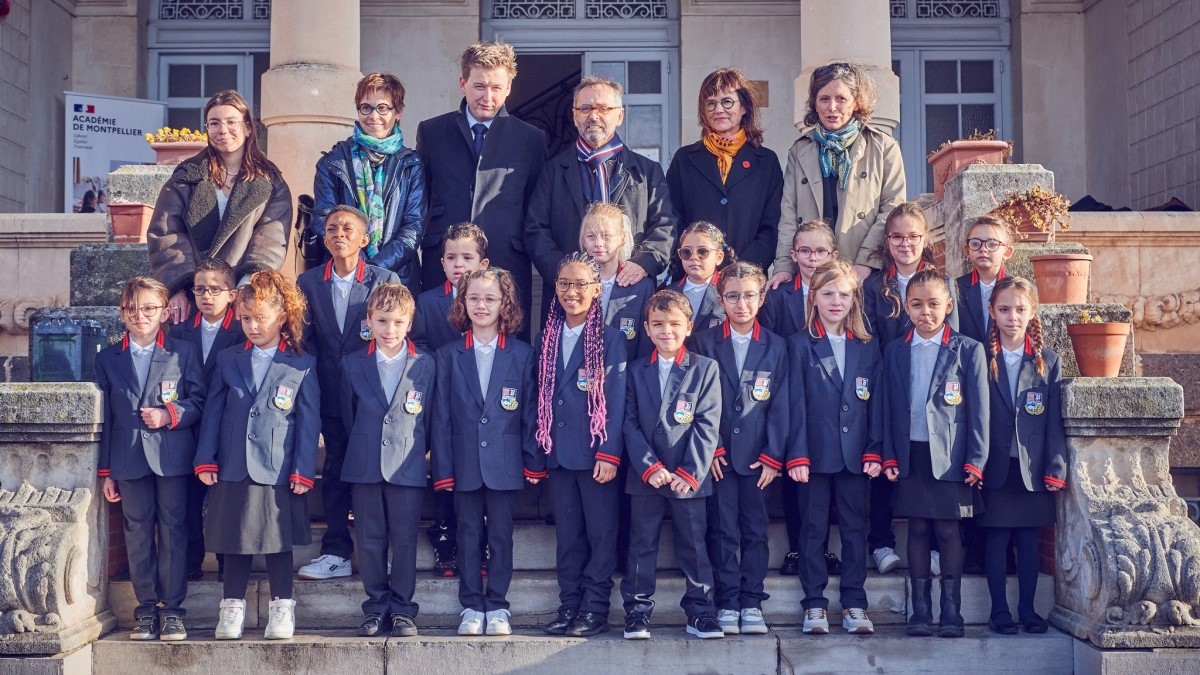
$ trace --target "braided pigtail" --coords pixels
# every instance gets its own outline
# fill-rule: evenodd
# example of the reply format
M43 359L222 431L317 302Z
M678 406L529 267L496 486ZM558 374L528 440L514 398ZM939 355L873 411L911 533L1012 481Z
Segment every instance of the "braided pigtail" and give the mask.
M552 451L553 395L556 387L557 361L559 357L561 335L565 316L556 298L551 305L541 337L541 351L538 367L538 388L537 429L534 437L547 455Z
M1043 354L1044 340L1042 326L1040 319L1035 311L1030 321L1027 331L1031 341L1031 345L1035 356L1035 363L1038 374L1045 378L1046 374L1046 366Z
M594 446L605 443L608 437L606 426L607 416L606 399L604 391L605 366L604 361L605 346L603 340L605 325L602 314L601 303L597 296L589 309L583 332L583 340L585 373L588 384L587 394L590 423L590 433Z
M988 331L988 340L991 353L989 361L989 372L990 376L993 381L999 382L999 369L998 362L1001 352L1001 346L999 330L995 321L991 321Z

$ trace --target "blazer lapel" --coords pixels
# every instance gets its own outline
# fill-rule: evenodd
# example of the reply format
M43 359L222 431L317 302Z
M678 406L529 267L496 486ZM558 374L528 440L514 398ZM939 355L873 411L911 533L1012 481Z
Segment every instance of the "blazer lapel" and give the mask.
M483 404L485 408L498 401L500 397L498 393L503 384L505 377L508 373L513 361L513 357L510 351L498 346L495 351L492 366L492 371L489 379L487 395L484 399Z
M948 370L952 356L948 345L940 344L938 349L938 353L930 382L930 388L925 402L931 401L936 394L936 389Z
M860 350L864 345L860 342L852 338L847 334L845 342L845 371L843 374L843 381L840 387L844 394L848 393L853 396L858 397L855 391L856 381L857 367L860 356ZM876 383L870 383L870 386L875 386Z
M483 395L479 386L479 377L473 348L468 348L464 346L459 346L459 358L456 359L462 375L466 381L468 390L471 391L478 405L482 410L484 403Z
M313 311L320 314L320 320L323 325L336 325L340 337L343 333L342 326L336 324L336 313L333 304L333 299L332 295L336 289L331 276L329 280L324 282L321 287L321 292L317 293L317 297L313 303Z
M837 367L836 359L829 340L825 338L816 338L815 352L818 356L823 368L834 383L835 388L841 390L843 387L843 378Z
M273 356L263 380L263 384L256 394L256 403L260 404L264 404L274 397L276 388L282 372L284 359L290 360L290 356L282 350L278 350ZM251 375L251 382L253 378Z
M377 363L377 357L372 353L368 353L361 357L359 361L363 376L371 389L374 391L379 400L380 404L386 409L391 407L387 397L387 392L384 390Z
M1002 354L996 356L998 364L997 373L999 377L992 385L1000 398L1011 411L1015 411L1015 403L1009 385L1008 366ZM1020 379L1018 379L1018 391L1020 391Z
M582 184L581 172L578 161L572 158L564 158L563 166L564 177L571 197L577 209L577 214L581 216L586 212L586 206Z
M357 306L360 307L365 307L370 288L365 283L356 283L352 284L348 300L346 318L351 321L357 317L351 316L350 308ZM358 339L360 330L360 327L356 325L347 325L342 332L342 339L343 343L352 337Z
M611 320L625 308L632 298L632 295L617 295L624 290L620 285L614 283L614 286L610 296L608 305L605 311L605 321L606 325L610 325Z
M684 368L687 364L689 356L685 355L685 359L683 364L673 364L669 372L668 380L665 392L660 405L660 418L665 419L671 412L669 409L678 396L681 386L684 373Z
M822 177L820 166L818 143L814 142L804 144L799 155L799 165L815 202L819 208L823 204L823 199L821 183Z
M248 391L255 392L255 382L252 367L252 347L245 349L237 355L236 363L239 371L243 378Z
M167 352L161 347L157 347L153 352L146 381L142 390L141 401L145 404L152 406L157 387L161 386L162 374L169 359ZM177 381L176 386L180 385Z
M733 389L737 398L741 398L741 372L737 368L733 337L720 339L716 344L716 351L717 359L721 366L721 371ZM746 362L749 365L749 349Z
M560 377L556 378L556 392L561 391L569 380L573 386L576 380L575 375L582 364L583 360L583 334L581 332L566 363L565 367L560 365ZM561 348L556 356L556 365L561 363Z
M470 156L474 159L474 135L471 129L465 114L461 113L461 107L459 114L455 119L457 127L464 142L464 148ZM485 144L487 138L485 134Z
M757 152L755 148L747 142L734 157L731 168L723 187L724 192L732 191L732 187L753 173L759 170Z
M793 292L786 297L785 304L794 322L798 332L804 330L806 323L806 300L802 285L801 288Z
M1037 372L1035 362L1032 355L1025 355L1021 362L1017 385L1017 391L1018 395L1022 392L1027 390L1037 385L1040 377ZM1017 400L1012 401L1014 410L1024 402Z
M715 158L702 143L697 148L689 153L689 158L697 169L698 173L711 183L718 190L725 193L726 185L721 180L718 166Z
M119 356L117 360L117 371L126 382L126 388L131 391L137 392L140 399L143 386L138 380L133 362L132 349L127 347Z

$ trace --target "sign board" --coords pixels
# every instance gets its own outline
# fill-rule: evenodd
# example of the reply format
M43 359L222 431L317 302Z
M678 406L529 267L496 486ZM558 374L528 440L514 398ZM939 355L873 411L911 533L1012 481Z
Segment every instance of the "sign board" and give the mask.
M106 203L100 199L102 192L107 192L107 174L120 166L130 164L154 164L156 155L144 138L144 134L154 132L165 124L167 106L164 102L69 92L65 92L65 114L64 213L107 209ZM86 196L89 202L86 208L83 203Z

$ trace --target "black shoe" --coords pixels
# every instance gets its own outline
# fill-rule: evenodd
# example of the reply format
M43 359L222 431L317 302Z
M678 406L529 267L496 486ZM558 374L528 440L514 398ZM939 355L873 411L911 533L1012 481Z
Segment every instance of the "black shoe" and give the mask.
M1007 635L1018 634L1018 626L1013 620L1009 612L1005 611L989 617L988 625L990 630L998 634Z
M167 615L161 618L161 627L159 633L159 641L181 641L187 639L187 633L181 616Z
M391 625L387 624L387 620L380 614L373 613L366 616L358 628L357 634L362 637L375 637L391 630Z
M939 579L941 583L941 611L939 619L938 637L956 638L965 636L964 621L960 613L961 603L961 579L943 576Z
M1046 633L1048 630L1048 625L1045 619L1035 613L1032 617L1021 620L1022 627L1027 633L1036 634Z
M434 551L434 560L433 573L435 577L450 578L458 575L458 569L456 559L456 543L451 539L447 527L434 526L425 530Z
M203 579L203 570L198 565L197 567L191 568L186 572L186 579L189 581L197 581Z
M786 554L783 562L779 570L779 574L787 576L799 576L800 556L798 551L791 551Z
M607 615L594 612L580 612L564 634L571 637L590 637L609 630Z
M909 618L906 630L907 636L926 637L933 635L932 621L931 579L910 579L912 590L912 613Z
M412 618L404 614L394 613L391 617L392 621L391 636L396 638L401 637L414 637L418 635L418 630Z
M148 614L138 618L136 625L130 634L129 639L139 641L155 640L159 638L159 621L156 614Z
M843 570L843 563L835 554L827 550L824 556L827 569L827 574L831 576L837 575L841 575Z
M559 636L565 635L567 630L571 627L579 613L578 608L560 608L555 619L546 624L543 629L546 634Z
M627 614L625 621L625 626L623 636L626 639L649 639L650 635L649 616L643 612L635 611ZM717 629L720 630L718 623Z
M718 621L714 615L710 612L707 612L689 617L686 632L691 634L704 639L724 638L725 634Z

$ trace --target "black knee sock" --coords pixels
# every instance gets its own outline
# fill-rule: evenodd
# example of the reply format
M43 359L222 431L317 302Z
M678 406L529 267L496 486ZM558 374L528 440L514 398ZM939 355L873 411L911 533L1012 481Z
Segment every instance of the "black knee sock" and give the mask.
M985 528L986 535L985 569L991 602L991 615L995 617L1001 614L1010 612L1006 594L1007 572L1006 554L1010 539L1011 528Z
M253 556L237 554L226 554L223 585L223 598L228 599L245 599Z
M1038 528L1027 528L1014 528L1013 533L1016 544L1018 589L1019 593L1018 616L1023 620L1028 620L1035 614L1034 605L1034 599L1038 577L1039 560L1038 545Z
M271 595L272 599L291 599L293 592L293 577L292 564L293 558L291 550L277 553L265 554L265 558Z
M960 520L932 520L933 527L939 546L941 574L943 578L961 578L964 556L961 537Z
M908 526L907 551L910 577L916 579L927 579L931 578L930 563L930 552L931 520L923 518L909 518Z

